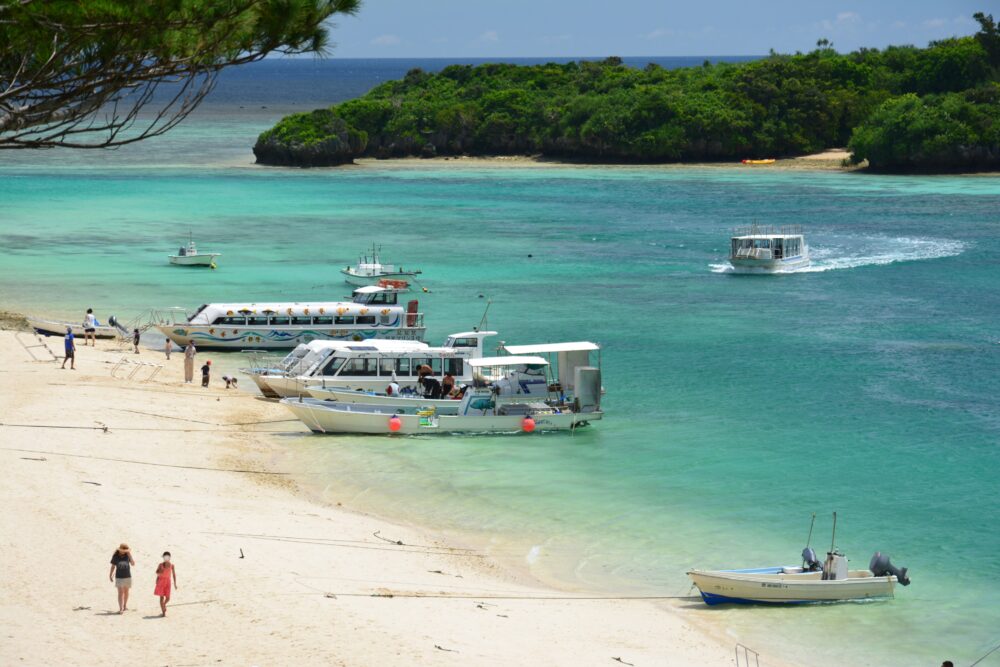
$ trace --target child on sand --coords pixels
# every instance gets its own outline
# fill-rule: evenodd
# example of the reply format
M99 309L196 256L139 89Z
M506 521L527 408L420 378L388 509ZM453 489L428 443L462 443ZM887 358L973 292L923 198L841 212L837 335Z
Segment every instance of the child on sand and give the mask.
M227 389L233 388L237 388L238 381L236 377L225 375L221 377L225 383Z
M135 328L133 332L133 337L134 353L139 355L140 332L138 328Z
M177 588L175 567L171 562L171 554L167 551L162 554L163 561L158 566L156 570L157 579L153 594L160 597L161 616L165 616L167 603L170 601L171 591L171 578L173 583L173 588Z
M211 365L211 361L209 360L201 367L202 375L202 387L209 387Z

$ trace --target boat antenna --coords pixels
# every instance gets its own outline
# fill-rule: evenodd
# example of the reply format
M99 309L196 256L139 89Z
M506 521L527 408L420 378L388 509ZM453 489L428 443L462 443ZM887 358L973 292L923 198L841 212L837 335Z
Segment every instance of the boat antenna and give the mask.
M485 307L483 315L479 324L476 330L484 330L487 326L487 320L488 312L492 303L492 298L489 298Z
M811 537L813 530L815 522L816 514L814 511L811 516L811 522L808 536L807 541L806 548L809 548L811 541Z
M835 510L833 513L833 525L831 541L831 545L830 552L832 553L834 550L836 529L837 517L837 513Z

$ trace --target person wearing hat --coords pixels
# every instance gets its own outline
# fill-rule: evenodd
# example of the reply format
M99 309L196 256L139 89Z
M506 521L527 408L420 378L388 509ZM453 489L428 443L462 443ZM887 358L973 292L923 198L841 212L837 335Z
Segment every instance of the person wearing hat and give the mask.
M193 379L194 363L195 356L197 352L196 347L193 341L192 341L187 344L184 353L184 367L185 383L191 383Z
M66 361L71 361L71 370L75 370L75 342L71 326L66 326L66 334L64 339L65 347L65 356L61 368L64 369Z
M111 557L111 568L109 572L109 581L113 582L117 588L119 608L119 614L124 613L127 609L127 605L131 583L131 574L130 567L135 564L131 554L129 546L123 542Z
M211 366L211 360L209 360L201 367L202 377L202 386L207 387L209 386Z

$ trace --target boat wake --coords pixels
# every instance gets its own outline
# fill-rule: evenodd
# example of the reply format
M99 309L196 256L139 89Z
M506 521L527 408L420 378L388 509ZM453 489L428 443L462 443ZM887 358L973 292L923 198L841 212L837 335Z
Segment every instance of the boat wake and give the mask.
M935 238L900 237L896 238L874 237L864 237L857 242L843 245L824 243L817 247L810 247L812 262L808 267L775 273L809 273L922 260L937 259L961 254L966 249L966 244L960 241ZM738 272L728 263L709 264L713 273L734 273Z

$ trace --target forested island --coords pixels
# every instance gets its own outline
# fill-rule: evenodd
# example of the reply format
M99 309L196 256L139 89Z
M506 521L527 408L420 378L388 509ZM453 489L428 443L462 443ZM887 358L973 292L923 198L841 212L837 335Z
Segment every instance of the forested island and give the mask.
M289 115L261 135L253 149L259 164L330 167L360 157L536 155L557 159L597 162L655 163L797 156L848 145L853 163L867 162L874 171L975 171L1000 169L1000 32L991 15L975 14L982 29L975 35L933 42L926 48L898 46L839 54L823 39L810 54L776 55L745 63L721 63L671 70L651 64L641 70L624 66L620 59L527 66L500 64L447 67L436 75L413 69L402 79L381 84L362 97L316 111Z

